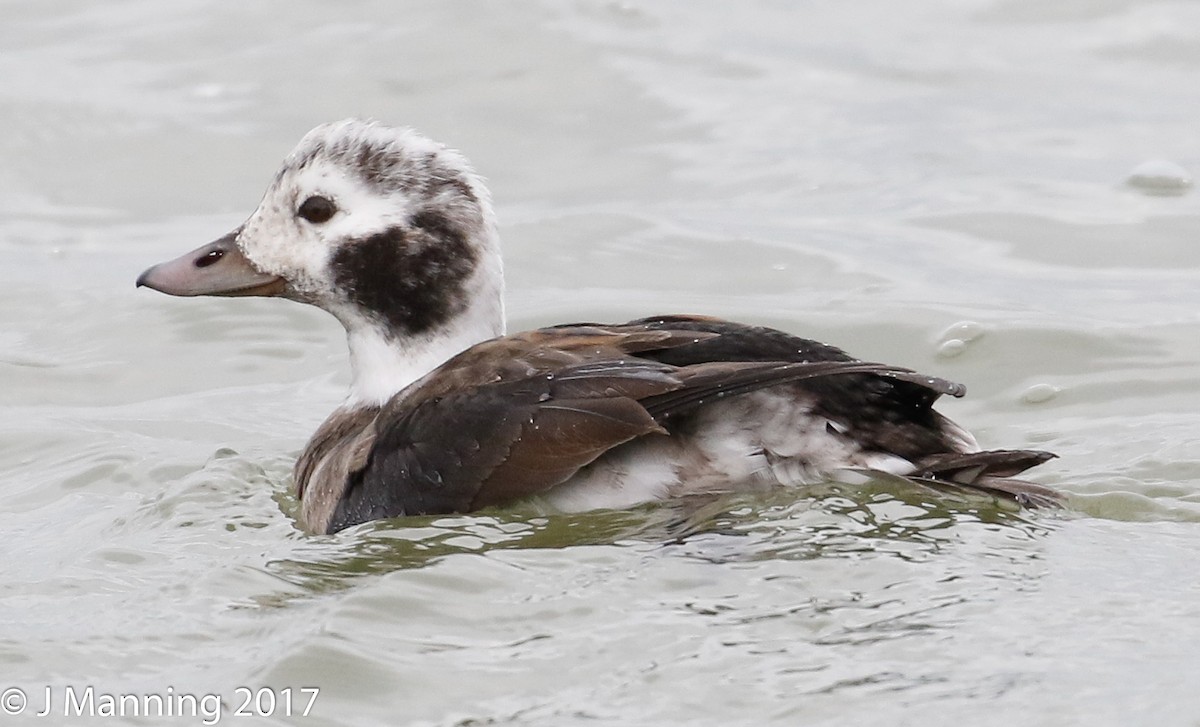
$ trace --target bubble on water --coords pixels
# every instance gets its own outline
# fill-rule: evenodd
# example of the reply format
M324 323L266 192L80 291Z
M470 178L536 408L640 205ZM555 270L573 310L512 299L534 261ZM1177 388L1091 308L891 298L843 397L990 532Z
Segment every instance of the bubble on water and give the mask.
M1060 388L1049 384L1041 383L1029 387L1020 397L1022 402L1029 404L1038 404L1047 402L1056 397L1061 390Z
M955 323L942 332L940 336L937 351L938 356L944 358L955 358L965 352L969 344L983 336L986 331L983 325L977 322L968 320Z
M1162 159L1152 159L1143 162L1135 167L1130 173L1126 181L1131 186L1147 194L1156 195L1179 195L1187 191L1193 183L1191 174L1177 163Z
M957 339L967 343L971 342L983 336L986 331L985 327L981 324L974 321L967 320L955 323L946 329L941 335L940 340L945 341Z
M964 352L967 347L967 343L960 339L951 339L942 343L938 348L937 355L943 358L953 358L958 356Z

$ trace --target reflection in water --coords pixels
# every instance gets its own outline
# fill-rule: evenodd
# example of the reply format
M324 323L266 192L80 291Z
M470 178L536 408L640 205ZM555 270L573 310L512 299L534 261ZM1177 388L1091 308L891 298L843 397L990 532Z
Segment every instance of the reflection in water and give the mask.
M266 671L275 680L330 678L320 664L338 663L340 673L366 678L373 687L331 685L330 695L358 694L353 704L418 700L422 691L469 673L456 723L520 722L558 724L580 703L605 706L593 716L634 724L650 718L631 684L654 685L672 695L694 694L697 683L712 691L704 700L780 700L780 709L811 699L857 700L882 691L912 693L932 685L945 690L948 672L934 660L907 657L932 649L973 619L985 618L995 602L1025 589L1037 592L1046 569L1041 556L1058 516L1018 512L984 497L955 498L888 481L861 487L834 485L772 493L682 500L630 511L551 516L530 507L470 516L407 518L364 525L334 536L308 538L265 568L294 587L289 594L260 599L256 606L288 609L297 619L317 618L317 628ZM667 700L672 709L691 709L677 696Z
M699 559L715 563L850 556L865 553L885 554L916 562L956 539L956 529L978 525L1007 533L1010 539L1032 541L1049 531L1053 516L1021 512L1009 503L964 493L961 497L924 491L911 485L886 482L863 487L832 484L807 489L803 494L782 489L766 495L696 496L626 511L602 511L578 514L544 514L533 505L488 514L412 517L368 523L334 536L314 536L282 558L266 564L270 573L314 595L346 588L360 577L427 566L453 555L516 549L543 549L601 545L650 545L670 555Z

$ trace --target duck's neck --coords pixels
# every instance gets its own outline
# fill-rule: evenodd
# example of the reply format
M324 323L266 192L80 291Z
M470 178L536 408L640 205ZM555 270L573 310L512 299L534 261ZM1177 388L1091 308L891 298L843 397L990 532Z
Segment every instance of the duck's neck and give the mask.
M346 406L381 406L399 392L459 353L481 342L505 334L503 266L496 232L485 192L477 192L484 206L482 231L474 239L479 252L474 262L476 270L457 292L465 307L448 320L423 333L415 335L389 330L375 317L366 315L352 306L331 310L347 330L352 379Z
M399 337L374 324L366 324L347 329L352 379L346 407L381 406L397 393L459 353L474 345L504 333L503 311L486 316L463 315L433 333L414 337Z

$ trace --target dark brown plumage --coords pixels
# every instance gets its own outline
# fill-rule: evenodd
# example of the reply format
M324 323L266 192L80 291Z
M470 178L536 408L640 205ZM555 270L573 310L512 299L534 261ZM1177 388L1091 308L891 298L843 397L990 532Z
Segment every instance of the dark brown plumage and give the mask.
M815 395L829 415L851 417L853 431L863 447L896 454L919 464L912 477L922 482L961 485L1042 506L1058 501L1051 489L1006 478L1053 456L1030 451L955 452L955 434L930 406L940 394L962 395L962 386L897 367L854 360L838 349L766 329L713 319L673 316L610 326L591 324L543 329L481 343L456 357L373 413L368 435L338 436L338 430L354 431L368 415L360 409L350 427L337 414L320 430L297 467L298 488L305 499L313 489L340 495L320 496L320 503L335 503L328 514L310 509L309 527L330 532L362 522L401 515L467 512L543 493L565 482L609 451L647 437L689 437L687 415L701 406L767 387L793 387Z

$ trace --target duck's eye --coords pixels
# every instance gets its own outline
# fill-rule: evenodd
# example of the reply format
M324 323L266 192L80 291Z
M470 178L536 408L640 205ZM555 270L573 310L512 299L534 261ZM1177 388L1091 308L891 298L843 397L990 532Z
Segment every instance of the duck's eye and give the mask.
M311 196L304 201L299 207L296 214L311 223L318 224L328 221L337 211L335 204L328 198L321 196Z

